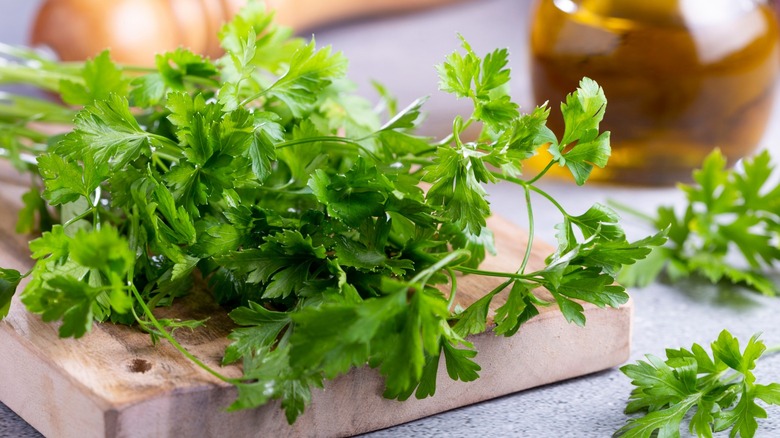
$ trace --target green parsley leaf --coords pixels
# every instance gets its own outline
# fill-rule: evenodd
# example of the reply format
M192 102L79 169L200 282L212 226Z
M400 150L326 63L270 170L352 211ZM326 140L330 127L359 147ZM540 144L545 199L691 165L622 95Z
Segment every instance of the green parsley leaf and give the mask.
M316 101L316 95L334 80L343 77L346 71L346 60L341 52L333 54L329 46L319 50L315 50L315 42L313 38L310 43L298 49L290 61L290 65L286 73L267 89L265 93L284 102L295 116L299 117L306 113Z
M64 102L73 105L86 105L91 104L96 100L108 99L111 94L124 95L128 92L128 79L122 74L122 70L111 61L108 49L104 50L94 58L86 61L81 73L81 81L63 79L60 84L60 94Z
M228 337L232 342L225 352L223 359L223 364L233 363L242 357L250 357L260 353L260 349L270 347L274 344L282 330L290 324L291 318L287 313L270 311L253 302L249 302L247 307L240 307L234 310L230 314L231 319L237 324L245 327L234 330Z
M561 107L565 124L565 131L560 143L554 142L549 146L549 151L559 164L568 167L578 185L583 185L588 178L594 166L603 167L607 164L611 151L609 144L610 133L606 132L599 134L598 128L603 117L606 105L606 100L603 90L592 79L584 78L580 83L579 89L567 96L566 102Z
M739 342L725 329L712 344L712 356L708 355L701 346L695 343L691 349L667 350L667 361L651 355L646 356L647 360L622 367L621 371L629 377L635 387L631 394L625 413L643 413L641 417L633 418L614 435L621 437L651 437L656 430L659 436L679 436L681 424L686 415L691 414L690 431L701 437L712 437L713 433L731 428L730 436L753 437L758 429L757 418L766 418L766 411L756 403L757 398L769 404L779 404L778 384L764 385L756 384L752 371L766 348L756 335L752 337L743 351L739 350Z
M21 274L16 270L0 268L0 319L1 319L8 315L10 308L12 298L22 278Z
M715 150L705 159L701 169L694 171L695 185L679 185L687 199L687 205L680 212L666 206L660 207L651 219L654 226L665 231L669 238L668 244L643 261L625 270L621 277L629 285L644 285L665 270L673 280L693 275L702 277L714 283L723 281L741 286L772 297L778 293L778 285L770 278L769 273L780 258L780 250L775 243L780 236L780 218L776 215L780 204L780 184L773 183L776 172L768 150L743 160L740 168L726 169L726 159L719 150Z
M130 111L127 99L121 95L113 94L108 98L104 100L98 100L87 106L76 116L74 131L66 135L60 143L56 145L54 152L68 157L79 158L85 155L88 151L97 165L108 163L114 167L121 168L142 155L150 156L152 145L160 146L160 140L142 129Z

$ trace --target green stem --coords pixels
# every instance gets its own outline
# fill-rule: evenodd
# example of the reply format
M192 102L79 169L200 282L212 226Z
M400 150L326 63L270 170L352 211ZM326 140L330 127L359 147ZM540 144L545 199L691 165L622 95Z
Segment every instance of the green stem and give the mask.
M131 72L150 73L154 73L158 72L158 69L153 67L145 67L136 65L132 65L118 64L118 67L125 71Z
M464 257L468 258L470 256L470 252L464 249L458 249L460 250L455 250L449 253L435 263L420 271L411 279L409 283L414 284L427 284L429 278L435 273L447 267L452 263L459 259Z
M153 151L153 154L160 158L166 159L172 162L178 162L180 158L181 148L178 143L162 135L151 133L146 133L150 138L158 141L160 146Z
M272 86L255 94L250 96L251 97L245 98L242 102L241 100L240 106L244 106L253 101L263 96L269 91L273 88L273 84Z
M447 306L448 310L451 310L454 303L457 292L457 278L452 268L447 268L447 271L450 276L451 281L450 294Z
M79 83L83 83L83 79L76 74L70 74L59 72L55 72L23 65L7 63L0 63L0 83L9 83L28 84L43 89L58 92L60 88L60 81L67 80Z
M155 317L149 307L147 306L142 297L134 285L131 285L131 290L142 310L153 326L158 330L159 334L167 340L183 355L200 367L215 377L227 383L236 384L240 382L236 379L232 379L225 376L210 367L192 354L175 339L162 325ZM140 320L139 324L143 324Z
M158 134L147 132L147 135L151 138L158 140L162 145L165 149L171 152L171 149L176 152L180 151L180 145L169 138Z
M528 236L526 250L520 267L517 272L519 274L523 274L530 259L534 240L534 218L532 204L531 202L529 185L525 185L524 188L526 207L528 216Z
M90 200L87 196L87 200L90 206L90 208L93 212L93 227L97 230L101 229L100 212L98 206L100 205L101 191L100 185L94 190L95 197L94 201Z
M193 84L206 86L207 87L219 87L220 83L215 79L197 76L184 76L184 80Z
M542 196L550 202L560 211L563 216L567 217L571 217L566 211L561 204L557 202L554 198L543 190L532 184L528 181L523 180L512 176L505 175L499 172L490 172L495 178L516 184L521 186L526 187L530 190L536 192Z
M337 142L352 145L361 150L372 159L377 162L381 161L375 154L356 141L348 138L335 136L319 136L315 137L302 138L283 142L277 144L275 149L281 149L301 144L320 142Z
M417 164L425 166L432 164L433 163L429 160L424 158L412 157L401 157L400 160L407 163L412 164Z
M525 275L517 273L502 272L496 271L490 271L479 269L471 268L463 266L454 266L451 268L464 274L477 275L491 277L528 280L530 278Z
M526 182L530 185L533 184L545 175L556 162L555 160L551 160L544 169L531 179Z
M67 228L71 225L79 220L83 219L91 214L94 214L93 210L97 209L95 208L97 207L90 207L90 208L86 210L78 215L73 217L63 224L63 228Z
M571 217L566 211L561 204L556 201L553 197L541 189L535 186L531 185L527 187L533 191L541 195L554 205L564 217Z

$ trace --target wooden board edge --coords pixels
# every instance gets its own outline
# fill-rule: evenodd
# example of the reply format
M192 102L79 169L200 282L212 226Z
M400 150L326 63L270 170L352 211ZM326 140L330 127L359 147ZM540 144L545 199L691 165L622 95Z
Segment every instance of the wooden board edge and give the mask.
M476 359L482 367L479 380L467 383L452 381L447 375L444 361L440 361L437 393L434 397L420 400L413 398L403 402L382 398L383 381L376 370L368 368L357 369L328 383L324 390L315 390L312 404L293 426L288 425L277 402L252 410L227 413L222 410L203 412L201 406L228 406L235 396L233 388L222 388L212 391L191 391L168 398L158 398L130 407L120 414L115 433L107 437L178 436L216 436L271 437L347 436L386 428L450 410L540 386L612 368L625 362L629 358L632 326L633 302L616 309L585 308L589 323L583 328L566 322L561 315L549 314L528 322L521 332L510 338L496 336L492 333L484 333L471 338L479 352ZM172 421L177 427L155 426L143 431L137 428L142 419L150 425L146 416L149 412ZM197 416L186 414L198 410Z
M48 437L62 436L69 431L80 431L80 436L87 438L108 436L111 432L104 421L103 413L108 407L101 398L95 396L89 389L65 373L62 368L51 362L40 358L38 350L25 345L25 340L20 338L8 324L0 323L0 350L14 360L3 359L0 363L0 400L42 434ZM24 364L22 369L18 364Z
M447 376L443 360L440 364L437 394L432 398L400 402L382 398L383 382L376 370L361 368L327 383L325 390L315 390L312 404L295 425L289 427L277 402L247 411L228 412L224 410L235 398L235 388L217 384L186 388L160 397L121 406L109 407L85 393L60 369L42 364L24 369L25 379L19 379L9 360L0 362L0 377L4 383L0 389L0 399L34 427L48 437L139 437L210 436L214 435L255 437L270 436L345 436L384 428L531 388L611 368L625 362L630 351L633 302L616 309L585 308L588 324L584 328L567 323L560 314L546 313L528 322L518 334L507 339L486 332L471 338L479 352L476 360L483 367L478 381L467 383L451 381ZM14 352L21 359L30 354L18 337L4 336L0 340L0 350Z

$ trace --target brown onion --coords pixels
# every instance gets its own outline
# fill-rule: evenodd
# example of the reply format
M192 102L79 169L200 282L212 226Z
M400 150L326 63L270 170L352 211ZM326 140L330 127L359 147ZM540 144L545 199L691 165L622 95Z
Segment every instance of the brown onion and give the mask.
M211 57L221 55L217 34L221 26L237 12L247 0L47 0L42 5L36 18L30 40L31 44L48 46L64 61L84 60L107 48L111 50L112 58L118 62L146 66L154 64L154 54L172 50L182 46ZM431 6L454 1L452 0L267 0L268 6L277 10L277 22L298 29L302 29L344 19Z

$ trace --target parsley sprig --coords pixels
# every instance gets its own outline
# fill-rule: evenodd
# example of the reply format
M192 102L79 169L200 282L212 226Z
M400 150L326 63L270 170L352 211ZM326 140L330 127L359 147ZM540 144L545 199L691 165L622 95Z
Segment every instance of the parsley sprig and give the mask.
M705 160L701 168L693 172L694 185L680 184L679 188L685 193L687 202L684 209L677 211L671 206L661 206L654 216L639 215L661 230L667 230L668 241L665 246L656 248L645 260L625 269L619 279L627 285L646 285L664 271L672 281L695 275L716 283L722 281L742 286L769 296L777 296L778 286L770 274L780 260L780 183L770 153L766 150L745 159L736 167L728 169L726 159L719 150L714 150Z
M624 366L620 370L629 377L636 388L632 391L629 402L625 410L626 414L643 413L640 417L633 418L614 435L620 437L651 437L656 430L659 437L680 437L681 422L688 417L690 432L700 437L712 437L713 433L730 429L730 437L753 438L758 428L757 419L766 418L766 411L756 402L759 400L769 404L780 405L780 384L774 383L767 385L757 383L753 371L759 358L768 351L758 336L753 336L742 351L736 338L724 329L711 346L712 356L699 345L694 343L691 349L666 349L667 360L651 355L646 355L647 360Z
M508 296L494 318L496 334L512 335L543 306L557 305L570 323L585 324L582 302L617 307L629 299L614 277L622 266L647 256L651 246L664 243L660 235L629 243L613 210L597 204L581 215L571 213L535 184L545 173L523 180L522 161L547 144L556 164L570 169L578 184L583 184L594 166L604 166L609 156L609 134L598 131L607 101L597 83L586 78L562 106L567 131L560 140L545 126L549 111L544 105L524 115L508 95L508 51L499 49L480 58L463 39L463 51L452 53L438 69L442 89L474 103L471 115L454 119L452 134L439 141L414 135L424 100L385 116L351 91L343 55L293 37L256 3L252 2L219 33L227 55L213 62L184 49L159 55L154 70L115 65L106 52L79 66L51 63L26 50L2 49L17 62L0 65L0 82L24 82L58 93L66 105L12 95L0 105L0 151L20 169L32 171L32 185L20 214L19 231L43 231L29 246L35 263L30 273L0 270L0 309L4 317L21 278L31 277L21 294L22 303L48 321L62 321L60 336L86 335L96 320L139 325L156 339L164 338L204 369L239 388L233 409L249 408L278 398L291 423L311 400L311 388L361 365L376 367L386 380L385 396L400 399L434 395L439 361L444 360L450 378L472 382L480 370L468 335L488 330L489 303L500 293ZM198 278L204 279L215 300L228 309L235 324L223 363L243 362L243 377L234 380L207 366L178 343L172 331L205 323L156 319L153 309L186 297ZM491 214L485 185L504 180L517 185L530 220L531 241L516 272L480 270L480 262L495 248L485 219ZM534 228L531 193L538 193L561 211L557 247L542 270L527 269ZM458 274L503 277L505 282L465 309L456 311ZM72 131L51 137L39 126L73 120ZM476 139L469 141L463 133L468 126L482 127ZM549 301L533 293L540 286L551 293ZM385 108L398 108L384 91Z

